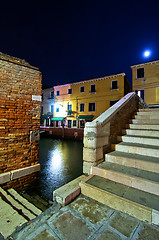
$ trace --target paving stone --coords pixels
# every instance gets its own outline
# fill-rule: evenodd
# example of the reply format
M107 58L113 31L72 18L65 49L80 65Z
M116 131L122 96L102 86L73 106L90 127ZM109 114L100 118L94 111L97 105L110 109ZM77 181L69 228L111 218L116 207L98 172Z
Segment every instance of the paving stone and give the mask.
M114 233L109 231L110 230L107 230L103 232L100 236L95 239L98 240L121 240L120 236L118 236L118 235Z
M91 232L88 226L79 218L78 218L75 216L69 211L65 212L63 214L56 218L53 224L55 227L59 232L62 237L67 240L67 239L70 240L77 239L84 240L89 236Z
M140 234L139 233L139 238L137 239L142 240L158 240L159 238L159 229L158 231L155 229L149 226L145 225L144 226L144 227Z
M138 223L138 221L132 218L131 218L128 216L118 213L117 213L111 221L110 224L110 226L117 230L125 236L127 237L131 237L130 236L132 232L135 228Z
M60 240L83 240L87 239L98 240L124 240L128 239L137 240L159 240L159 229L156 227L142 222L126 214L113 210L108 207L82 195L71 204L66 207L60 207L60 205L56 204L47 210L36 218L25 224L20 227L15 231L11 235L12 239L21 240L53 240L51 239ZM112 213L109 218L109 212L110 214L112 210ZM100 216L102 219L100 222Z
M55 240L55 239L49 231L45 229L46 230L44 230L37 235L35 235L37 236L31 239L33 240L45 240L43 239L48 240Z
M88 198L79 198L79 199L75 201L72 205L73 208L80 212L83 216L84 217L90 221L95 224L102 221L104 218L105 220L109 218L113 211L108 207L91 199L91 200Z
M45 224L49 218L50 219L60 208L60 206L59 204L55 204L37 217L26 224L25 224L12 233L11 237L14 239L19 240L30 240L42 231L46 229L48 229L47 224ZM40 227L40 231L39 229Z

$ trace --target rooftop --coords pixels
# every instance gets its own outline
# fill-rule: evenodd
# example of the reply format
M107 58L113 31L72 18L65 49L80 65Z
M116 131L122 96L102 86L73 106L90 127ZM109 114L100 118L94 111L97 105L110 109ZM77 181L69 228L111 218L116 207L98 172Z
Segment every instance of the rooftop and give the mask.
M157 61L153 61L139 64L135 65L132 65L131 68L135 67L142 66L150 64L159 64L159 60L155 60Z
M101 77L97 78L95 78L87 80L79 81L80 82L68 83L68 84L53 86L56 87L60 87L67 86L71 85L82 84L86 82L96 81L110 78L115 78L119 76L125 76L125 73L123 72L121 73L115 74Z

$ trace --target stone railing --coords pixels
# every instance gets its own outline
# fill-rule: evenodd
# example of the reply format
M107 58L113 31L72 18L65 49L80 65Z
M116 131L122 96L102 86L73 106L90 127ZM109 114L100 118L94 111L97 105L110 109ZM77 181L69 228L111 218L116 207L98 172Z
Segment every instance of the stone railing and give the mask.
M97 118L91 122L86 123L84 131L84 138L83 143L84 141L83 156L83 173L87 174L91 174L92 166L95 166L104 161L104 154L111 151L111 144L118 142L117 141L117 136L121 134L124 127L125 129L125 125L137 110L139 106L139 97L133 92L129 93L102 114Z

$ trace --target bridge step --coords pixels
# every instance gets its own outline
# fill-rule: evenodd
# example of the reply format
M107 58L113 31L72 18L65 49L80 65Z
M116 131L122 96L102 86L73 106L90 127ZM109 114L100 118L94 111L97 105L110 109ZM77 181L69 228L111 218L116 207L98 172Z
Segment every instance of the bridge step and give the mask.
M124 134L131 135L136 136L134 135L139 136L145 136L154 137L158 137L159 139L159 130L155 130L141 129L142 130L138 129L126 129L122 130L123 135Z
M89 178L84 183L84 181L80 183L81 190L82 194L83 194L91 198L109 206L110 207L115 209L126 213L143 221L147 221L151 224L159 224L159 196L139 190L110 180L97 176L93 175L95 176L89 176Z
M125 212L141 220L147 221L154 224L159 225L159 151L159 111L151 110L144 110L139 110L134 119L131 120L129 125L125 125L130 129L124 129L122 132L125 136L118 136L117 139L120 143L112 145L113 152L106 154L105 159L106 161L98 165L92 167L92 172L93 176L91 176L85 181L81 182L81 192L86 195L117 210Z
M125 135L123 136L118 136L117 138L119 142L124 141L122 142L133 143L145 144L148 145L159 146L159 136L158 138L156 137L150 137L130 135Z
M159 195L159 174L148 171L143 170L117 164L108 162L104 162L98 165L99 166L92 167L92 174L95 175L106 178L115 182L121 183L134 188L154 194Z
M144 119L140 118L142 119L133 119L129 120L129 123L138 124L143 124L158 125L159 123L159 119Z
M149 108L147 109L139 109L138 112L159 112L159 108Z
M135 115L135 119L143 119L158 120L159 118L159 112L138 112L136 116Z
M144 144L130 143L120 142L122 143L120 143L116 145L115 146L115 150L117 151L129 153L136 154L153 157L159 157L159 146L148 145Z
M118 164L132 167L140 169L147 171L153 171L151 172L159 173L159 158L146 156L141 155L137 154L126 153L117 151L114 151L110 153L105 155L105 158L107 162L110 162Z
M143 129L154 130L159 130L159 125L155 124L145 124L147 123L143 124L139 124L141 123L135 124L136 123L132 124L129 124L128 128L133 129L141 129L139 130Z

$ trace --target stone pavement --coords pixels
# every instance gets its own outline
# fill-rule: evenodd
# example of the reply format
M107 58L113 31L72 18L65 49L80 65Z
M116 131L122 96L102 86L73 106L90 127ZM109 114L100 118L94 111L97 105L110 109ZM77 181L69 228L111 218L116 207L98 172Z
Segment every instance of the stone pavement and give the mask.
M79 197L67 206L63 207L60 205L55 203L53 206L48 209L43 213L34 219L24 224L11 234L7 239L22 240L51 240L55 239L68 240L80 240L91 239L104 240L106 239L111 240L130 239L134 240L138 239L143 240L155 240L159 239L159 227L153 226L140 221L139 220L128 215L117 211L106 206L82 195L79 196Z

